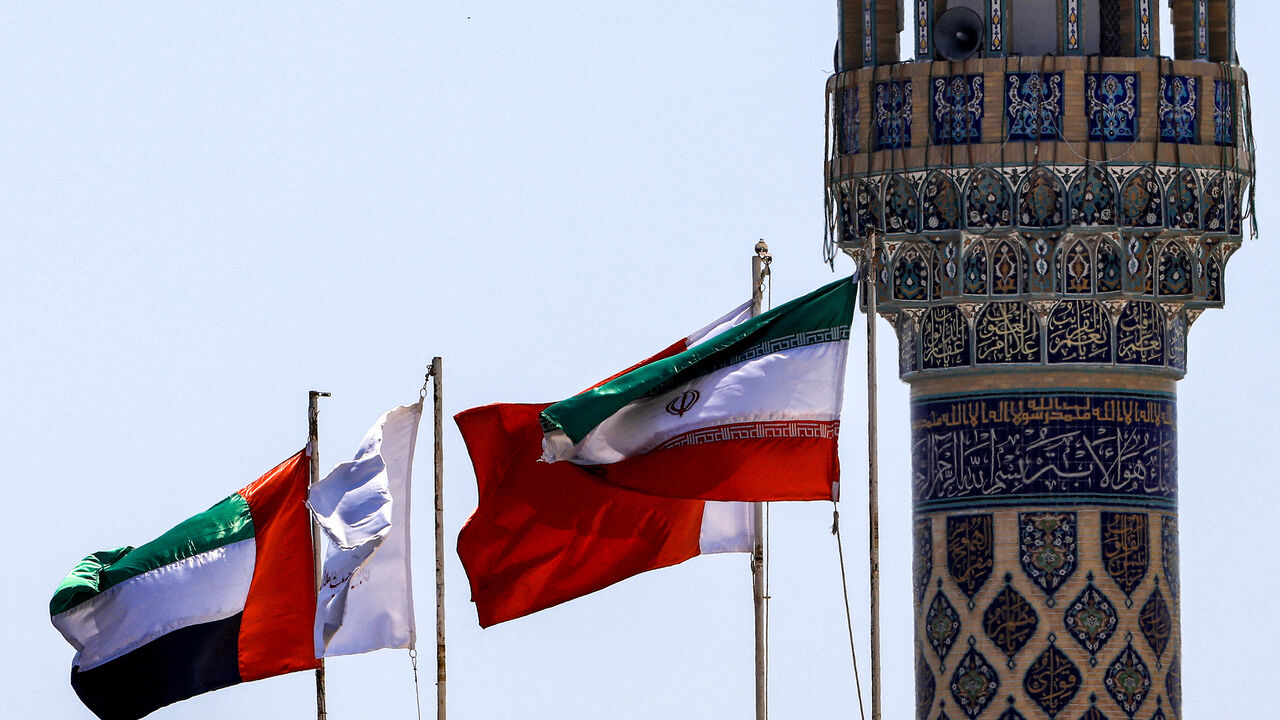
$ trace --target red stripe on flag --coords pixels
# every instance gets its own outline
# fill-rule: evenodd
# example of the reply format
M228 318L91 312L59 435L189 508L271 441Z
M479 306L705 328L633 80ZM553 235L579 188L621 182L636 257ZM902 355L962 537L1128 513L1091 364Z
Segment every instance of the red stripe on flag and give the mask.
M249 504L253 519L256 550L255 568L246 600L239 637L239 667L242 680L249 681L289 672L316 668L320 664L315 657L313 635L316 606L313 555L309 514L305 504L308 481L308 460L303 452L299 452L239 492Z
M770 438L812 438L835 439L838 435L839 421L800 420L788 421L752 421L701 428L676 435L659 444L654 450L661 450L681 446L706 444L731 440L765 439Z
M816 432L808 437L771 437L721 440L714 442L684 444L652 451L611 464L578 466L608 485L662 497L745 502L831 500L833 483L840 477L835 433Z
M698 555L703 503L647 496L601 485L580 467L567 463L539 463L542 435L538 415L546 405L496 404L466 410L455 417L471 456L479 489L478 507L460 531L457 550L467 573L482 628L541 610L603 588L644 571L676 564Z

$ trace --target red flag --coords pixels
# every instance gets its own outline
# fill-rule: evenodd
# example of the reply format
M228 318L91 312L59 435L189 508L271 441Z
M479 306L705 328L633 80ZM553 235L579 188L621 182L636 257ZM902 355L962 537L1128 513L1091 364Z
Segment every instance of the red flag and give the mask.
M459 533L458 552L469 579L482 628L541 610L595 591L642 572L676 564L699 554L705 502L660 498L600 485L587 471L570 463L540 463L542 430L537 417L546 404L495 404L467 410L455 416L471 456L479 488L478 507Z
M700 554L751 551L754 521L749 504L657 497L599 483L595 475L574 463L540 463L543 433L538 415L548 404L494 404L464 411L455 416L473 462L479 489L478 507L458 534L458 553L467 572L482 627L520 617L595 591L645 571L673 565ZM746 302L715 321L620 374L680 353L748 318L751 304Z

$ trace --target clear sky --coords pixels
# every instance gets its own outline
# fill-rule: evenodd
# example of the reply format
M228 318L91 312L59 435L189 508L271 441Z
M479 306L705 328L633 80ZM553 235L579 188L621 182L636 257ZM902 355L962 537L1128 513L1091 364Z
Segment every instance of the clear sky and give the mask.
M324 469L350 456L363 433L384 409L415 400L431 355L444 356L446 413L493 401L555 401L659 349L747 299L751 246L763 236L774 253L775 304L833 278L821 261L823 96L835 35L834 2L432 2L426 3L7 3L0 10L0 450L7 463L0 494L10 516L1 690L7 717L89 718L67 683L73 651L48 622L47 602L60 578L87 552L145 541L243 486L305 444L307 390L323 389L320 453ZM1227 269L1228 310L1205 313L1191 332L1189 377L1179 384L1184 696L1187 717L1258 717L1280 704L1280 614L1276 614L1276 412L1274 287L1277 177L1270 167L1280 88L1274 81L1280 8L1253 0L1239 2L1240 56L1253 77L1261 239L1248 242ZM475 502L474 476L452 422L445 437L450 710L454 718L749 718L752 704L750 576L745 555L698 558L539 614L481 632L452 543ZM857 716L828 503L773 506L771 708L777 718ZM908 718L912 712L907 387L897 380L892 332L881 322L880 375L885 718ZM857 317L845 402L843 522L864 682L867 652L863 316ZM403 650L331 660L328 697L333 717L415 718L411 667ZM155 718L306 717L313 711L312 676L299 673L218 691L156 712ZM430 453L420 454L414 545L424 713L434 713Z

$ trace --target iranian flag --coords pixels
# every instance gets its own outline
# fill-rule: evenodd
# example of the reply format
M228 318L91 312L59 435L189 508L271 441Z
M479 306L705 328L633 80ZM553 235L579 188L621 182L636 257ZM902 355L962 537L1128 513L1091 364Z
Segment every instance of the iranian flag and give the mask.
M601 484L588 470L570 463L547 464L539 461L542 432L538 416L549 404L502 404L473 408L454 416L471 456L478 487L478 506L459 533L457 550L468 577L482 628L529 614L599 590L640 573L676 564L702 554L751 551L755 525L749 504L658 497ZM749 302L611 379L679 354L749 318Z
M313 645L316 600L309 512L306 508L308 457L301 451L248 486L144 545L100 551L83 559L59 585L49 605L53 623L76 650L70 682L85 705L102 719L138 719L165 705L237 683L318 667Z
M847 277L726 330L678 354L639 366L587 391L547 407L540 415L545 462L570 461L609 485L664 497L727 501L833 500L838 494L837 439L851 322L856 300L856 282Z

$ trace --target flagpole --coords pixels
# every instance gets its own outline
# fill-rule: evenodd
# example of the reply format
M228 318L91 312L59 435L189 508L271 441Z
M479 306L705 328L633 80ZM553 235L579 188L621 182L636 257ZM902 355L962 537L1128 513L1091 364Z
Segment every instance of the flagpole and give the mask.
M767 633L766 614L764 536L764 503L753 503L754 521L754 536L751 563L754 609L755 655L755 696L756 720L767 720ZM772 259L766 243L762 239L755 244L755 254L752 258L752 316L758 316L762 312L764 278L769 275L769 264Z
M434 501L435 523L434 531L435 549L437 664L437 720L446 720L446 663L444 590L445 586L444 565L443 494L443 451L442 444L443 422L442 399L442 358L436 355L432 360L430 374L433 382L434 438Z
M323 397L330 397L330 392L309 391L308 416L309 485L314 485L319 479L318 444L318 398ZM310 518L314 573L314 587L318 595L323 581L321 552L320 529L314 517L308 512ZM315 672L316 690L317 720L327 720L326 702L324 657L320 657Z
M876 239L873 232L868 238L868 248L863 273L866 284L867 312L868 479L870 600L871 628L870 632L872 720L881 720L881 687L879 606L880 602L878 481L878 457L876 335L877 296L876 291Z

